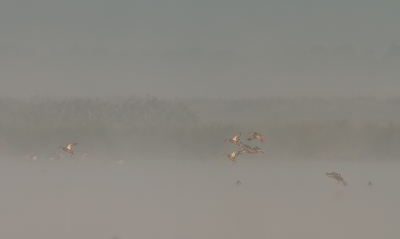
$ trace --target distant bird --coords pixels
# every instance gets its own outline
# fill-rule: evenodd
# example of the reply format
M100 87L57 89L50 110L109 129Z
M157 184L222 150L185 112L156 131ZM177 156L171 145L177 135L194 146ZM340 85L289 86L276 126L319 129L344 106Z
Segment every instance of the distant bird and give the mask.
M247 153L246 149L241 147L241 148L238 149L237 153L238 155L245 154Z
M373 185L371 181L369 181L368 186L372 187L371 186Z
M234 144L239 148L240 147L239 140L239 139L241 135L241 133L236 134L233 138L230 139L226 139L222 142L230 142Z
M239 154L243 154L248 153L253 155L253 157L256 153L253 147L247 145L240 142L241 145L242 143L242 146L241 146L239 151L238 152Z
M241 182L238 180L237 179L236 185L239 186L241 185Z
M224 154L221 156L225 156L229 158L232 162L232 164L236 163L236 159L235 159L238 154L239 153L235 151L230 154Z
M253 148L254 152L255 150L255 154L257 154L259 152L265 153L264 152L260 147L256 146L254 147Z
M326 174L328 177L336 179L338 181L337 184L341 182L343 183L341 184L346 184L344 183L345 181L342 176L338 173L333 172L331 173L326 172ZM347 182L346 183L347 185Z
M249 141L254 139L256 138L260 140L262 143L264 140L263 136L259 133L255 132L250 132L247 134L251 136L248 138Z
M69 153L71 157L74 155L72 148L74 145L77 145L77 143L71 143L67 145L67 147L60 146L57 148L63 149L61 150L65 150L64 151Z

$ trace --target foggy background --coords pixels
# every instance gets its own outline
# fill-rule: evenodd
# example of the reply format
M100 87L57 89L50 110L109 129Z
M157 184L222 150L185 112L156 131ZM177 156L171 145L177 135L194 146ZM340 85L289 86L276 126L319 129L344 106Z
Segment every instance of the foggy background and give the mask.
M393 238L399 235L400 209L399 205L400 111L400 1L343 1L292 0L284 1L172 1L91 1L5 0L0 2L0 238L64 239L189 238L347 238L358 239ZM239 155L234 165L222 154L237 151L235 145L222 141L240 132L243 143L262 148L265 153ZM333 171L340 173L349 184L345 187L324 174ZM261 132L266 141L247 141L249 131ZM56 148L75 142L73 157Z
M377 2L369 0L337 1L318 0L284 1L186 1L179 0L155 1L50 1L43 0L27 1L17 1L6 0L0 2L0 50L1 94L15 96L79 96L152 95L159 97L195 97L229 98L277 96L293 97L304 96L397 96L400 92L400 84L398 80L400 60L400 26L399 2L387 0Z
M281 162L260 157L244 156L233 167L228 160L217 158L213 161L179 160L157 160L145 161L137 159L119 164L100 164L98 159L79 163L67 160L56 162L0 161L0 189L2 193L0 235L6 238L60 239L75 238L79 239L112 238L213 238L300 238L395 238L400 232L398 225L400 213L399 209L398 162L362 163L334 162ZM346 188L324 175L326 171L339 171L349 184ZM372 187L367 187L368 179L374 183ZM237 180L243 183L239 186L234 185Z

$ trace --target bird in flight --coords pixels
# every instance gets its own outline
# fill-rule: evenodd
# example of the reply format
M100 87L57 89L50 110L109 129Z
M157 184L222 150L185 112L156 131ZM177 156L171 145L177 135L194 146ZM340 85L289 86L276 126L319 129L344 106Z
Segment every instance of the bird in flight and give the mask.
M257 138L258 139L262 142L264 141L264 140L263 136L259 133L255 132L250 132L247 134L251 136L248 138L249 141Z
M60 146L57 148L59 148L70 154L71 158L74 154L72 148L74 145L77 145L77 143L71 143L67 145L67 147Z
M239 154L243 154L248 153L253 155L253 157L256 153L256 152L253 147L250 146L242 143L240 142L242 146L240 148L238 152Z
M232 162L232 164L236 163L236 159L235 159L238 154L235 150L234 152L233 152L230 154L224 154L221 156L225 156L229 158Z
M264 152L260 147L256 146L254 147L253 148L254 152L255 150L255 154L257 154L259 152L265 153Z
M222 142L230 142L234 144L239 148L240 147L239 140L239 139L241 135L241 133L236 134L233 138L230 139L226 139Z
M342 182L343 186L344 185L346 184L347 186L347 183L339 173L334 172L330 173L326 172L326 174L328 177L336 179L338 181L337 184L341 182Z

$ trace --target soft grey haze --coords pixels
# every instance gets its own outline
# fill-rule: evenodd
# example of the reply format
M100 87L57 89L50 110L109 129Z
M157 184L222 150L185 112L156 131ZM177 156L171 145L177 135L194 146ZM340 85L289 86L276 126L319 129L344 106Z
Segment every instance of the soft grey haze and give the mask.
M18 161L4 160L0 161L2 201L0 208L0 236L4 238L61 239L74 238L78 239L151 238L183 239L188 238L232 239L252 238L256 239L271 238L283 239L288 238L313 239L324 238L330 239L343 238L365 239L386 238L396 238L400 231L398 224L400 217L398 181L398 162L353 162L282 162L244 155L236 165L231 165L228 159L218 159L207 161L185 160L138 160L117 164L97 158L82 162L66 160L62 161ZM325 171L339 171L349 184L346 188L325 176ZM234 185L237 180L242 182L241 186ZM367 185L369 179L373 184L372 188Z
M19 1L4 0L0 2L0 50L1 94L13 96L80 96L153 95L159 97L221 97L225 98L283 96L351 96L360 95L389 96L400 94L400 84L398 80L400 66L400 2L389 0L378 1L364 0L344 1L308 0L266 1L257 0L245 1L188 1L178 0L130 1L126 0L114 1L95 0L72 1L23 0Z
M361 239L394 238L400 234L399 180L400 140L400 1L344 0L186 0L16 0L0 0L0 238L64 239L193 238L252 238ZM243 150L225 140L241 132L241 144L264 149L259 153L238 155L236 165L223 155ZM324 174L333 171L341 174L349 185L343 186ZM248 140L253 131L263 134L265 140ZM61 148L75 142L73 157Z

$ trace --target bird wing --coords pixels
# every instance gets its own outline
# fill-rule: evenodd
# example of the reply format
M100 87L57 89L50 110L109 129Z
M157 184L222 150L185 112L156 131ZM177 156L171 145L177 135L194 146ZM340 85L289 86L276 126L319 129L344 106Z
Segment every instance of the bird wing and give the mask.
M244 144L240 142L242 145L241 147L245 149L250 148L251 148L251 146Z
M237 153L238 155L243 154L244 154L246 153L246 149L240 149Z
M340 174L339 174L337 175L336 175L335 179L336 177L336 180L340 181L344 180Z
M326 172L326 176L331 177L329 178L334 178L334 174L332 173L330 173Z
M71 150L72 150L72 146L77 145L77 143L72 143L68 144L69 145L65 148L67 148Z
M334 175L339 178L342 178L341 174L334 172L333 173Z
M239 133L235 135L232 139L236 141L238 140L241 135L241 133Z

